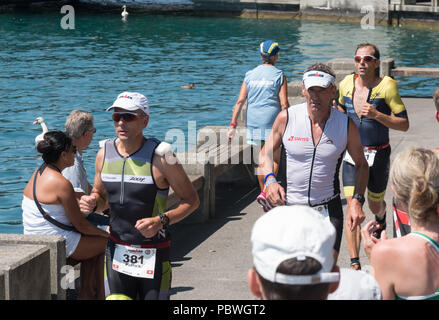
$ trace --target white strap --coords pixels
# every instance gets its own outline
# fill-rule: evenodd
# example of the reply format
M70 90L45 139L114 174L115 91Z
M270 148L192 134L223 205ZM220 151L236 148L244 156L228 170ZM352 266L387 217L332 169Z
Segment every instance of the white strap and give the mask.
M331 272L329 273L323 273L312 275L288 275L284 274L276 273L274 282L283 284L298 285L305 285L323 283L338 282L340 278L340 274L337 272Z

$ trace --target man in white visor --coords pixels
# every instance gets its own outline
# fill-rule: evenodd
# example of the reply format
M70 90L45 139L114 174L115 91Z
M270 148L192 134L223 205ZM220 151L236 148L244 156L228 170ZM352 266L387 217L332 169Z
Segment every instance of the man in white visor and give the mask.
M293 106L281 112L275 120L271 134L265 144L264 157L260 159L263 166L265 187L267 199L272 205L306 205L313 208L332 223L336 230L336 239L334 245L335 256L337 261L343 230L343 212L340 195L339 169L342 161L344 150L348 150L356 164L355 193L359 195L364 194L368 178L368 166L363 153L358 130L354 122L332 105L336 93L335 78L333 71L327 66L319 62L306 69L303 76L302 93L306 99L305 103ZM353 225L357 225L363 221L365 217L362 207L362 202L359 196L348 208L348 219ZM273 172L273 152L282 146L281 158L277 176Z

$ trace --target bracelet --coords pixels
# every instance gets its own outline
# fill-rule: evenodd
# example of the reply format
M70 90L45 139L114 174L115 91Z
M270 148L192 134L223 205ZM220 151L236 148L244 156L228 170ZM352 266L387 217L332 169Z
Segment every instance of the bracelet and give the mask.
M232 123L231 121L230 126L235 127L237 126L237 123L233 122Z
M272 182L276 182L278 181L274 178L272 178L268 179L268 180L265 184L265 188L267 188L269 184L274 183Z
M264 179L264 184L265 184L269 176L277 177L273 174L275 173L270 173L266 175Z

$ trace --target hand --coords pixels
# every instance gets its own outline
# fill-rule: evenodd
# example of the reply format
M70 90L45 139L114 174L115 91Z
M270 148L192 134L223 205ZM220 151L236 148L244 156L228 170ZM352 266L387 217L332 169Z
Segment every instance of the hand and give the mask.
M89 195L85 195L81 196L79 203L80 211L85 214L88 214L93 212L97 204L97 200L95 195L93 194Z
M367 117L372 119L376 119L375 118L378 112L374 106L368 103L364 103L360 111L360 116L363 117Z
M230 126L228 130L228 139L231 140L232 140L236 133L236 127Z
M269 202L274 205L284 205L285 203L285 192L283 188L280 184L276 182L271 182L265 189L266 197Z
M135 227L136 229L140 231L142 235L146 238L151 238L155 236L162 227L162 225L160 221L160 217L156 216L157 217L147 218L141 219L136 222Z
M364 249L370 261L370 254L373 248L380 240L376 238L372 235L373 232L377 230L379 226L376 222L377 221L371 221L368 223L362 228L361 233L362 237L364 240ZM381 240L386 240L387 238L385 231L382 231L381 236Z
M348 208L347 224L351 232L365 220L365 215L361 205L359 202L353 199L353 200Z

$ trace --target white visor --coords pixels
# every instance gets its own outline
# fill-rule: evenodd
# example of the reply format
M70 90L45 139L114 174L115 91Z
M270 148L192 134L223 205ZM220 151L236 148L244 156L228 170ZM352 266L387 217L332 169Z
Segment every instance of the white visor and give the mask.
M321 87L326 88L331 84L335 84L335 78L331 75L322 71L311 70L311 71L306 72L303 76L303 82L306 90L308 90L310 87L317 86Z

